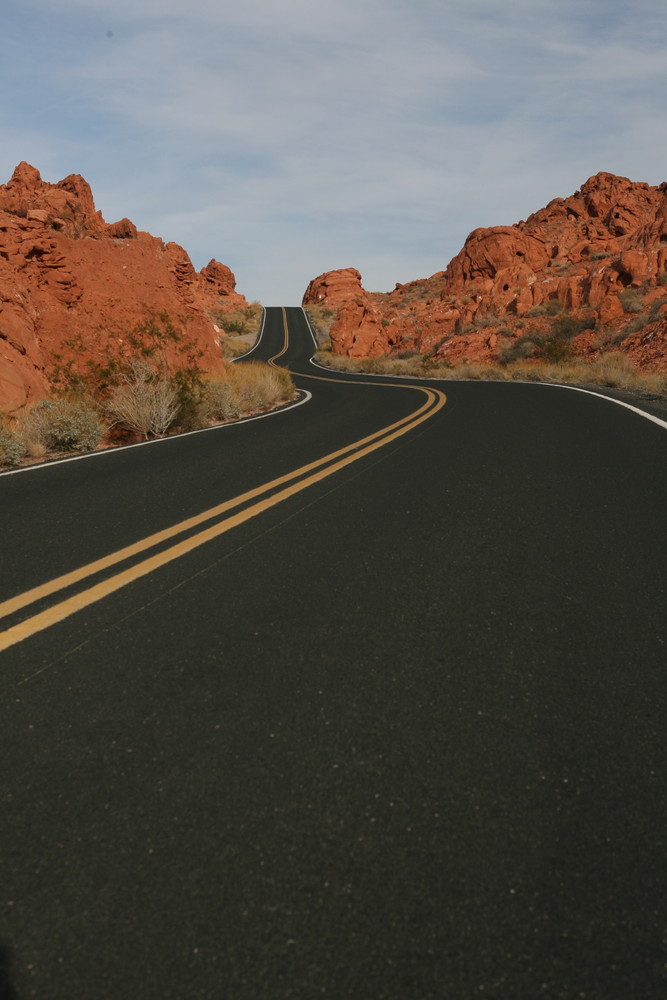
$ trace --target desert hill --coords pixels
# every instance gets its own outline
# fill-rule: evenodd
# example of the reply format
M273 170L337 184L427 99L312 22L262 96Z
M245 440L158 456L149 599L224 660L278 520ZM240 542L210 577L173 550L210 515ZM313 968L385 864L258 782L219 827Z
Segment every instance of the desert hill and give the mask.
M219 341L221 330L210 313L224 313L248 306L244 297L235 291L235 277L228 267L214 260L197 273L184 249L138 230L127 218L108 225L95 207L90 187L81 176L73 174L55 184L43 181L38 170L24 162L18 165L8 183L0 186L0 411L16 409L46 394L45 372L51 352L60 350L63 340L79 336L93 343L101 327L117 332L118 336L145 320L148 312L165 312L202 351L202 365L213 364L220 359Z
M667 371L667 182L656 187L600 172L568 198L555 198L547 206L515 225L475 229L446 269L428 278L397 285L394 291L384 294L365 291L358 271L352 267L325 273L309 283L303 303L338 310L330 332L334 352L354 357L423 353L452 361L488 361L568 354L591 358L610 350L623 350L642 371Z

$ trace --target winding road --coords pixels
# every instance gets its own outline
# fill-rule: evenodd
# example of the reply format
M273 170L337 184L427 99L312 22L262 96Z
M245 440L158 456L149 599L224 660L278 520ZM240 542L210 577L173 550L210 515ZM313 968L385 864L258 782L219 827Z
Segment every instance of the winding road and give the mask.
M270 309L253 356L290 367L301 394L299 403L264 418L0 476L0 749L0 1000L307 1000L321 996L359 1000L579 1000L657 1000L667 995L667 612L667 427L595 395L536 384L421 382L331 374L310 364L314 342L301 309Z

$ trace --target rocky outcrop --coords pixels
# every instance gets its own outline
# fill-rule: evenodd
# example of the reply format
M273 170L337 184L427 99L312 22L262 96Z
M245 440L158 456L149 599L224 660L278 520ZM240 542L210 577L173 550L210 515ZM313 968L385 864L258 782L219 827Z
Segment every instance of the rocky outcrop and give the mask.
M118 336L145 320L148 313L167 313L173 323L180 325L188 339L196 341L204 365L219 362L222 329L211 316L247 306L246 299L235 291L235 279L228 267L213 260L198 274L184 249L138 230L128 218L108 225L95 206L90 187L80 175L71 175L56 184L43 182L37 169L21 162L7 184L0 186L0 410L14 410L47 393L46 374L52 353L60 351L64 341L75 336L93 342L101 329L118 331Z
M549 337L557 314L568 314L585 329L570 340L573 352L589 357L613 347L627 352L641 368L667 371L667 183L656 187L600 172L568 199L556 198L545 207L517 225L476 229L446 269L430 277L398 286L388 294L369 293L355 283L346 299L338 271L323 275L310 284L303 303L364 302L364 310L341 308L331 330L333 349L342 354L358 354L362 346L372 355L411 352L429 353L452 360L489 361L506 351L509 343L531 336Z
M362 287L362 280L361 273L355 268L349 267L342 269L329 271L312 280L309 284L303 299L303 304L318 304L337 305L352 298L367 295Z

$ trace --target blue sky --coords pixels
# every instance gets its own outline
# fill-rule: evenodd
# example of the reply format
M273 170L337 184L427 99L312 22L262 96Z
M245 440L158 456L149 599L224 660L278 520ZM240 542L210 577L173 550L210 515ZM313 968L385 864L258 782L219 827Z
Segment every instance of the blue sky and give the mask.
M557 196L571 195L589 176L603 169L656 185L667 178L667 3L657 0L233 0L4 0L0 87L0 182L6 182L19 160L28 160L52 183L73 172L84 175L107 222L127 215L139 228L183 245L199 269L213 256L234 269L239 291L267 304L298 304L309 280L327 269L358 266L367 289L380 290L443 269L475 227L515 223Z

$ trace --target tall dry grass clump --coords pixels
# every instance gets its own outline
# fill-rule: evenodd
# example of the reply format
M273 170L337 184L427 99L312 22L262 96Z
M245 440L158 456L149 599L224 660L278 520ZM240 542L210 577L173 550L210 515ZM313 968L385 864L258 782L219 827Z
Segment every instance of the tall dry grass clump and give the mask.
M202 418L205 422L233 420L243 415L265 410L295 397L295 388L290 375L285 369L271 366L261 362L246 362L226 365L222 368L208 373L203 380L201 392Z

